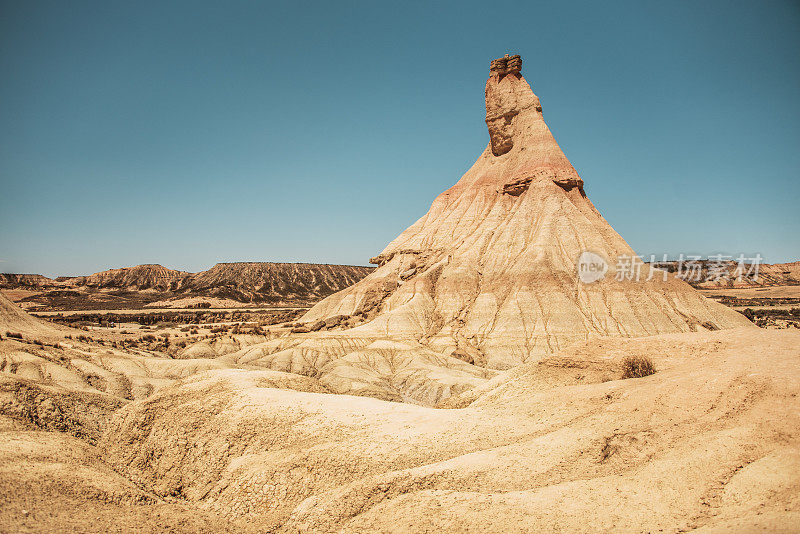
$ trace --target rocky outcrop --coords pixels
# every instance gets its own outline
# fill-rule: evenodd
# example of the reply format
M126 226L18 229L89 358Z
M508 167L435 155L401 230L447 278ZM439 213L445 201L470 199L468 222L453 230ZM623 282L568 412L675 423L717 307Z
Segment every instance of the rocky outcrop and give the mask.
M187 272L170 269L158 264L144 264L138 266L106 270L88 276L76 277L68 281L68 285L90 287L135 290L144 290L151 289L165 291L177 289L181 282L191 275Z
M237 262L233 263L220 263L206 271L192 275L179 286L179 290L212 295L246 302L253 301L280 302L314 302L354 284L372 271L373 267L320 264L256 262Z
M638 281L617 276L616 264L636 254L606 221L586 197L583 181L563 153L543 120L540 102L520 72L521 63L514 56L493 61L486 87L487 124L491 141L476 163L456 184L435 199L428 213L407 229L371 261L380 267L355 285L320 302L302 319L310 324L334 316L348 316L356 326L340 334L412 340L428 349L501 369L557 352L570 344L595 335L634 337L701 329L705 325L722 328L752 325L745 317L702 296L680 279L651 276L648 266L641 267ZM607 263L606 277L589 284L579 281L577 259L588 250Z
M39 274L24 274L0 273L0 288L7 289L29 289L33 290L57 287L57 282L49 278Z
M146 291L151 296L150 300L198 296L233 300L240 302L310 304L354 284L373 271L373 267L323 264L256 262L232 262L217 264L209 270L193 273L170 269L157 264L149 264L104 271L87 276L64 277L54 280L38 275L0 274L0 289L25 289L50 292L40 296L35 295L26 299L39 302L48 295L55 297L70 290L75 300L80 301L81 293L75 293L75 289L139 292Z
M737 260L697 260L691 259L681 262L676 261L658 262L659 267L684 277L689 284L697 288L706 289L740 289L800 285L800 262L796 262L776 264L758 264L757 268L752 262L752 258L748 258L742 264Z
M496 157L507 153L514 147L514 120L521 111L531 107L542 110L538 99L533 94L518 90L519 86L516 82L522 79L520 72L522 61L519 55L511 56L506 55L504 58L496 59L490 63L490 77L486 85L485 97L486 101L486 122L489 132L492 152Z
M490 75L493 76L503 77L509 74L519 75L522 67L522 60L520 55L509 56L507 53L503 58L494 59L490 63Z

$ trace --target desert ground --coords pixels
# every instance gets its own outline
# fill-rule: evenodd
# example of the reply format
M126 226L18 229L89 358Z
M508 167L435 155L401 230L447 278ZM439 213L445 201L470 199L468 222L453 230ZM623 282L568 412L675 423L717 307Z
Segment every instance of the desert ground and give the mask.
M225 264L195 275L152 265L60 280L7 275L0 307L0 532L796 532L800 530L800 298L796 264L770 266L761 282L694 287L673 273L642 265L640 279L620 275L619 265L636 254L589 200L583 183L543 121L541 104L522 75L519 55L493 60L484 95L489 143L469 172L434 200L429 211L371 260L375 268L289 264ZM593 280L582 279L580 258L588 251L605 267Z
M800 518L798 485L800 469L800 413L797 396L800 385L800 331L751 328L661 335L626 339L600 337L576 344L553 356L497 373L459 361L403 360L404 347L375 342L360 349L356 363L334 361L316 371L294 367L274 343L234 335L225 349L210 343L202 356L174 358L147 350L118 350L96 341L75 341L75 332L4 311L3 327L25 332L21 341L3 335L0 408L0 493L3 497L0 525L7 532L76 531L212 532L301 531L315 532L466 531L749 531L794 532ZM623 358L632 354L650 358L658 372L642 378L623 378ZM320 334L300 334L307 342ZM249 346L234 352L236 341Z

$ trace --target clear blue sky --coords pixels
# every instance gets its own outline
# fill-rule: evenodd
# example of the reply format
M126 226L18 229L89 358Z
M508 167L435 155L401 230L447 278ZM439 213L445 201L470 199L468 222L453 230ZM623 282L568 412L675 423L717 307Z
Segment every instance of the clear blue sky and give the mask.
M523 73L543 103L545 119L586 184L587 194L613 226L640 253L761 253L769 262L800 260L800 5L797 1L733 2L352 2L2 1L0 7L0 271L74 275L148 262L196 272L221 261L296 261L363 264L428 209L430 202L468 169L487 144L483 95L489 60L508 52L523 55Z

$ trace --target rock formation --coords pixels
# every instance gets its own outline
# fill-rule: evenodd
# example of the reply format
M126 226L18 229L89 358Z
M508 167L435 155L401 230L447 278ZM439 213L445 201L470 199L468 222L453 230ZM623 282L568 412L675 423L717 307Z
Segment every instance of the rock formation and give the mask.
M42 275L34 274L0 273L0 288L9 289L37 289L58 287L56 281Z
M505 123L473 168L435 201L428 214L393 241L375 260L380 267L352 287L328 298L307 313L305 326L293 323L259 334L203 338L180 355L116 343L125 333L62 331L26 314L0 295L0 328L23 334L0 338L0 529L4 532L588 532L796 532L800 519L800 331L757 329L734 312L703 298L684 282L642 269L642 280L616 279L616 262L634 253L588 202L580 180L543 123L539 106L518 105L536 99L519 73L520 60L506 57L492 64L491 97ZM216 288L238 278L249 287L262 278L257 264L222 265L211 279ZM654 375L626 379L626 359L632 355L653 361ZM533 360L503 373L483 366L505 367L526 359ZM593 268L578 277L577 258ZM788 277L797 269L786 265L779 273ZM742 324L751 327L696 333Z
M220 263L208 270L193 275L178 289L182 292L188 292L230 298L245 302L306 302L313 303L355 283L372 271L373 267L322 264L255 262L237 262L233 263Z
M531 91L518 90L521 86L517 83L521 78L521 71L522 61L520 55L507 56L492 61L490 65L490 77L486 85L486 122L489 132L492 152L496 157L509 152L513 147L513 120L522 110L532 107L542 110L538 99Z
M491 367L504 368L551 353L593 335L638 336L749 325L743 316L703 297L684 282L644 266L638 267L639 280L628 280L626 273L614 268L636 254L607 223L586 196L582 179L562 152L543 119L540 101L521 74L521 58L512 56L493 61L486 87L486 121L491 141L474 165L456 184L436 198L427 214L396 238L372 261L380 267L355 285L318 303L303 319L311 323L336 317L350 317L348 335L413 340L430 349ZM609 268L606 277L589 285L578 279L577 259L587 251L605 260Z
M176 288L182 280L188 277L190 273L167 268L157 264L144 264L131 267L111 269L83 277L77 277L70 280L71 285L101 288L134 290L138 291L151 289L164 291Z
M795 262L776 264L759 264L757 274L751 265L747 264L743 266L736 261L730 261L691 260L696 265L697 271L676 261L666 262L665 266L670 272L683 273L687 282L694 287L705 289L717 289L734 288L738 289L771 287L778 286L795 286L800 285L800 262Z
M0 289L21 289L45 292L24 297L19 301L63 309L65 290L79 290L70 294L69 308L89 303L97 295L93 290L136 292L134 305L178 298L205 297L228 299L240 302L255 303L310 305L355 283L374 270L372 266L358 266L299 263L249 262L229 262L217 264L205 271L193 273L170 269L157 264L148 264L108 270L85 276L63 277L53 280L40 275L24 274L0 274ZM125 301L125 295L117 295L114 302L105 302L104 306L113 306Z

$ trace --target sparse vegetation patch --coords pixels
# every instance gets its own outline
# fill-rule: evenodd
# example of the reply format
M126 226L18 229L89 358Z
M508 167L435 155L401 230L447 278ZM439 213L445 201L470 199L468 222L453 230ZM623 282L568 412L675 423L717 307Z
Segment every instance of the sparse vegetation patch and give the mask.
M655 373L656 369L652 361L647 356L626 356L622 361L623 369L622 379L639 378L651 375Z

